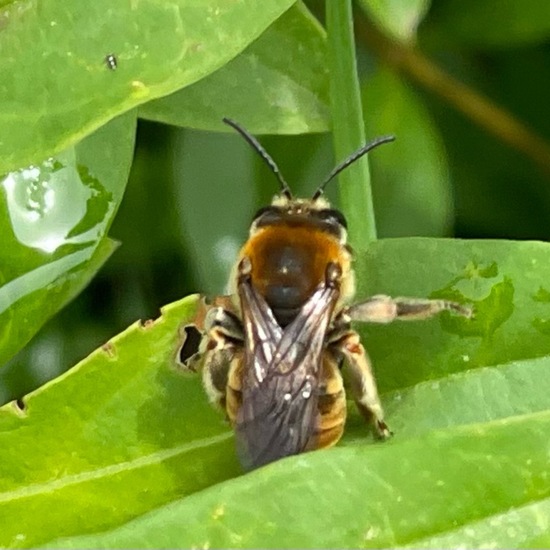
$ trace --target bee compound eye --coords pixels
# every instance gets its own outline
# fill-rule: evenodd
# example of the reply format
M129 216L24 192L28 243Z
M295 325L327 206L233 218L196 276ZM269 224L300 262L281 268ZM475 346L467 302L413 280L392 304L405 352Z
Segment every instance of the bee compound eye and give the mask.
M280 219L281 214L281 210L274 206L266 206L259 209L254 216L253 221L256 222L259 226L268 225L273 223Z
M334 225L344 227L342 228L347 229L347 221L345 217L339 210L330 208L318 211L317 216L330 225Z

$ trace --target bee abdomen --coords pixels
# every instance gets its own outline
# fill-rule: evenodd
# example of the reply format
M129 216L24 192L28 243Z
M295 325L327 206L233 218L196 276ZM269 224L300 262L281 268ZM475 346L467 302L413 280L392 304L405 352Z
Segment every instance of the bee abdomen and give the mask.
M314 428L313 433L304 450L312 450L330 447L336 444L343 434L346 420L347 405L343 381L337 364L330 355L325 354L320 374L317 408L318 412L316 424ZM229 371L226 390L226 399L225 403L227 416L232 425L235 426L237 417L242 403L242 377L243 373L242 362L234 360Z
M342 436L345 425L347 411L345 393L343 387L338 392L330 394L324 394L320 395L318 405L319 415L317 425L311 441L308 447L312 449L318 449L330 447L336 444Z

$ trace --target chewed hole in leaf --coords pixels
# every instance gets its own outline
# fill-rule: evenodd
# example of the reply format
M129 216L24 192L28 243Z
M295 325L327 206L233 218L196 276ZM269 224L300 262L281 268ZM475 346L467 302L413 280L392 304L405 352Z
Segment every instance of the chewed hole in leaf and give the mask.
M188 368L192 368L190 359L197 354L199 350L199 347L202 336L201 334L195 325L187 325L182 328L183 341L178 351L177 358L179 365Z
M144 321L142 320L140 320L140 324L142 328L146 329L150 328L154 325L155 321L152 319L148 319Z
M18 415L22 416L26 416L27 414L27 407L23 399L24 398L16 398L12 403L14 408Z

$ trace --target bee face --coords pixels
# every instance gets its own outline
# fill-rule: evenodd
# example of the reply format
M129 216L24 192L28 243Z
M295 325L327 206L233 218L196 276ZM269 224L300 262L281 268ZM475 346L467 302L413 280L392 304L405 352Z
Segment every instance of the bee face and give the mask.
M199 349L202 354L204 386L211 400L225 409L236 433L237 451L245 468L250 469L293 454L334 445L342 435L346 416L346 401L340 369L343 363L349 370L350 389L358 408L380 438L389 437L369 360L357 333L351 329L351 321L387 323L397 319L424 319L446 309L470 317L470 310L452 302L434 300L399 298L377 295L359 304L348 305L354 293L354 278L344 216L321 196L325 185L336 174L373 147L388 140L384 138L362 148L334 170L310 199L293 198L275 163L252 136L234 122L225 120L243 135L273 170L281 185L281 192L270 205L259 210L254 217L248 239L242 248L230 278L230 297L218 297L197 316L197 327L204 333Z
M322 197L315 199L294 199L277 195L273 200L271 205L260 209L254 217L250 231L251 238L261 227L272 226L307 226L314 230L325 232L335 237L341 245L345 245L347 240L347 222L343 214L339 211L330 207L329 202Z

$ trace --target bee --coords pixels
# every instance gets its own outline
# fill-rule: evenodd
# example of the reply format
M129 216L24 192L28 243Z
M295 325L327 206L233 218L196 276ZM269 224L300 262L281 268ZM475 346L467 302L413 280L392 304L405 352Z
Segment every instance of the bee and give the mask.
M253 218L248 239L241 249L230 276L228 296L218 297L200 314L196 324L202 334L198 353L191 357L189 351L181 354L191 369L198 362L202 364L204 386L211 401L225 410L235 432L238 456L245 469L253 469L287 456L335 445L342 436L346 419L346 398L341 368L347 369L351 394L358 408L379 439L386 439L392 435L386 423L370 361L352 322L388 323L397 320L426 319L446 309L469 318L471 309L450 301L376 295L360 303L352 304L355 288L352 251L347 242L346 220L342 213L332 207L323 195L326 185L339 173L353 162L379 145L394 140L391 136L380 138L362 147L335 168L309 199L295 198L274 161L256 139L237 123L225 118L225 123L240 133L267 164L279 181L280 189L270 205L260 209Z

